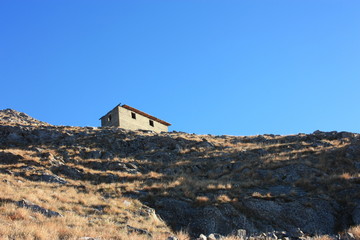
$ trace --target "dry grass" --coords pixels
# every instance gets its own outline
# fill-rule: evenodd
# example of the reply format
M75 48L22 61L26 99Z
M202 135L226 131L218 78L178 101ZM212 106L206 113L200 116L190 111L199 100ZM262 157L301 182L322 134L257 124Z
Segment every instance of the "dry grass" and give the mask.
M151 211L147 211L145 207L140 201L125 197L138 192L148 192L145 200L153 201L158 197L166 196L184 198L198 206L223 204L237 201L235 197L252 197L268 199L275 198L271 193L261 194L255 188L265 189L272 185L284 184L271 171L290 164L302 164L326 173L321 177L310 175L295 182L294 186L301 187L310 195L316 196L326 188L327 194L335 199L339 188L348 187L353 179L359 177L359 173L352 169L352 162L344 157L344 150L350 144L350 140L326 139L319 140L317 145L305 140L288 140L283 136L256 136L242 137L201 135L166 133L173 139L181 138L186 144L178 151L167 158L159 159L150 155L158 152L172 153L166 146L160 149L146 149L135 154L120 154L110 159L89 159L82 156L83 151L112 151L117 142L108 144L105 139L117 138L117 130L107 129L108 133L101 143L84 138L77 141L78 146L63 146L39 145L20 148L9 148L2 150L23 157L18 163L0 165L0 167L12 171L13 175L0 175L0 192L7 193L0 198L0 237L7 239L74 239L85 236L96 237L103 239L146 239L140 235L127 236L126 225L144 229L152 233L156 239L165 239L171 229ZM51 173L51 169L57 161L69 167L78 169L87 175L86 179L78 180L70 179L60 173L70 184L62 185L29 181L29 175L43 172ZM45 208L59 212L65 216L64 218L47 218L39 213L35 213L5 201L1 202L1 198L16 201L26 199ZM135 174L123 171L96 170L90 167L92 163L106 164L111 161L120 161L124 163L133 163L148 170ZM56 130L71 133L82 133L82 128L63 127ZM121 180L110 183L98 181L110 174ZM138 136L133 132L126 132L125 140L131 142ZM183 232L175 234L182 240L189 239L188 234ZM207 147L200 144L205 141L216 147ZM142 133L143 136L157 137L157 134ZM350 230L359 235L359 228L355 227ZM260 175L259 170L269 170L267 174ZM96 136L102 134L101 129L95 129ZM296 192L290 192L288 197L296 197ZM169 169L177 172L167 174L165 170ZM67 152L68 158L63 157L63 152ZM28 165L34 168L24 170ZM237 239L228 236L227 240ZM40 154L36 148L42 149ZM233 169L236 164L241 166ZM319 239L326 239L326 235Z
M6 193L0 200L0 239L77 239L81 237L101 237L102 239L147 239L143 236L131 236L131 238L127 235L126 225L128 225L146 230L161 238L167 232L171 232L164 222L158 218L154 213L145 209L139 201L119 196L115 198L106 199L96 192L96 188L90 185L85 186L90 190L86 193L77 190L75 186L61 186L54 184L24 181L20 181L13 177L0 174L0 192ZM41 214L25 208L18 207L14 202L22 199L26 199L45 208L59 212L65 217L58 217L48 218ZM7 180L5 184L3 180Z
M349 229L348 232L352 233L354 235L355 239L360 240L360 225L356 226L355 226Z
M334 240L334 238L329 236L330 235L324 235L320 236L316 236L312 239L317 240Z
M196 197L195 201L196 205L202 206L204 205L208 205L210 203L210 199L208 197L204 196L199 196L197 197Z

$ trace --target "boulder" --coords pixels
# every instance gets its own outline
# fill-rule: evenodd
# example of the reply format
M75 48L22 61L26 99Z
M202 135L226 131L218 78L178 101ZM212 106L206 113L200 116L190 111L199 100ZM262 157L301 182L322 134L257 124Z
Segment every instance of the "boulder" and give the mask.
M26 143L26 139L22 136L19 134L15 132L11 133L7 136L7 143L14 144L24 144Z
M170 236L165 240L180 240L175 236Z
M31 211L39 212L44 215L48 217L63 217L60 213L46 209L27 200L23 199L23 200L17 202L17 204L20 208L21 207L27 208L33 210Z
M207 240L222 240L225 238L221 235L216 233L211 233L213 234L208 235Z
M51 169L55 174L59 174L60 173L72 179L79 180L77 179L81 179L84 177L83 170L78 169L76 168L70 167L66 165L61 165L57 167L52 167Z
M296 233L298 228L302 229L305 232L311 234L325 234L334 233L334 230L336 222L336 211L328 201L317 199L306 199L304 198L300 201L286 202L261 199L250 199L242 201L243 205L252 217L257 219L261 219L261 224L256 224L262 232L266 232L269 230L284 230L290 233Z
M19 155L14 154L9 152L0 152L0 164L15 164L19 162L19 160L23 159L23 157Z
M131 233L129 234L134 233L143 235L147 235L150 238L152 238L152 234L148 231L143 229L133 227L129 225L127 225L127 229L128 233Z
M207 238L204 234L200 234L198 238L196 239L199 240L207 240Z
M161 218L165 220L176 232L186 228L192 236L199 236L199 234L205 234L218 233L224 235L232 233L233 229L238 229L240 228L247 229L251 232L256 232L257 230L249 219L229 204L222 204L218 206L208 206L202 207L198 206L194 206L188 202L170 198L164 198L156 200L154 207Z
M68 182L64 179L55 175L50 174L46 173L42 173L44 174L34 174L30 175L30 179L36 181L40 181L52 183L67 184Z
M293 183L304 177L302 176L311 176L316 174L320 176L324 174L324 173L315 168L302 164L294 164L285 166L272 170L257 170L260 171L265 171L265 172L273 175L277 179L286 183Z

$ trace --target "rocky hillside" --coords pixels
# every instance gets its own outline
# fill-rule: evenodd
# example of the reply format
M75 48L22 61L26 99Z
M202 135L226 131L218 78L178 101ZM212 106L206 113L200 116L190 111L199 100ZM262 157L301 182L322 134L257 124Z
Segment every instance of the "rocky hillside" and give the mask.
M50 124L43 122L31 117L28 115L24 113L20 112L10 109L6 109L4 110L0 110L0 124L3 125L17 125L15 124L23 125L42 126L49 126Z
M0 199L0 224L0 235L9 239L92 239L177 239L196 239L202 234L200 239L220 239L221 235L231 239L243 239L252 236L264 239L303 239L315 236L325 239L355 239L360 237L360 135L347 132L325 132L317 131L312 134L243 136L226 136L198 135L179 132L157 133L146 131L130 131L118 128L71 127L50 125L13 110L2 110L0 114L0 185L4 193Z

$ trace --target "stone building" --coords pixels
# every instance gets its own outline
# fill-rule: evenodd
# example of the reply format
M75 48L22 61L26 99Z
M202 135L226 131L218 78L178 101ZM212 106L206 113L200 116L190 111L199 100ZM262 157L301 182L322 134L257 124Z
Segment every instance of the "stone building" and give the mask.
M151 130L157 132L164 132L168 131L168 128L171 124L141 111L137 109L131 107L127 105L121 105L119 104L113 109L104 116L100 118L102 127L112 126L132 130L140 130L138 129L147 130Z

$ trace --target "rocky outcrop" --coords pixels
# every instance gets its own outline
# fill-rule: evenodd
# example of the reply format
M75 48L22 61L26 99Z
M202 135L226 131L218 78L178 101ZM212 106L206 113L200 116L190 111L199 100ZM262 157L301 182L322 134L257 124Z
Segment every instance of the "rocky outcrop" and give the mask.
M60 213L46 209L29 201L25 199L22 200L17 202L17 205L20 207L28 208L29 209L36 212L39 212L47 217L63 217Z
M334 234L334 230L336 225L337 205L333 206L328 202L321 199L301 199L300 201L288 202L282 202L260 199L244 199L240 202L236 203L237 209L231 204L224 204L217 206L196 207L184 201L176 200L169 198L157 200L154 206L160 216L168 223L176 227L178 231L186 228L195 235L217 233L224 235L232 234L235 229L246 229L249 234L254 234L269 231L285 231L295 236L299 228L308 233L329 234Z
M39 126L46 126L50 124L38 120L33 118L26 114L12 109L3 109L5 110L0 110L0 123L7 124L15 124Z
M115 195L102 185L113 184L121 195L136 199L155 209L157 215L176 231L187 229L195 238L203 234L207 239L218 238L217 234L224 235L234 234L240 229L246 231L248 236L265 233L286 232L288 236L297 236L299 227L307 235L326 234L334 234L360 222L359 194L360 190L360 138L358 134L343 132L325 132L317 131L311 134L301 134L288 136L268 135L242 137L201 135L173 132L160 134L144 131L131 131L115 128L83 128L47 125L15 111L5 110L0 113L7 116L0 121L8 123L0 125L0 171L29 180L80 186L85 181L95 185L100 185L98 191L106 199ZM150 235L135 228L129 225L126 229L130 232ZM26 152L22 155L17 153L19 149Z

